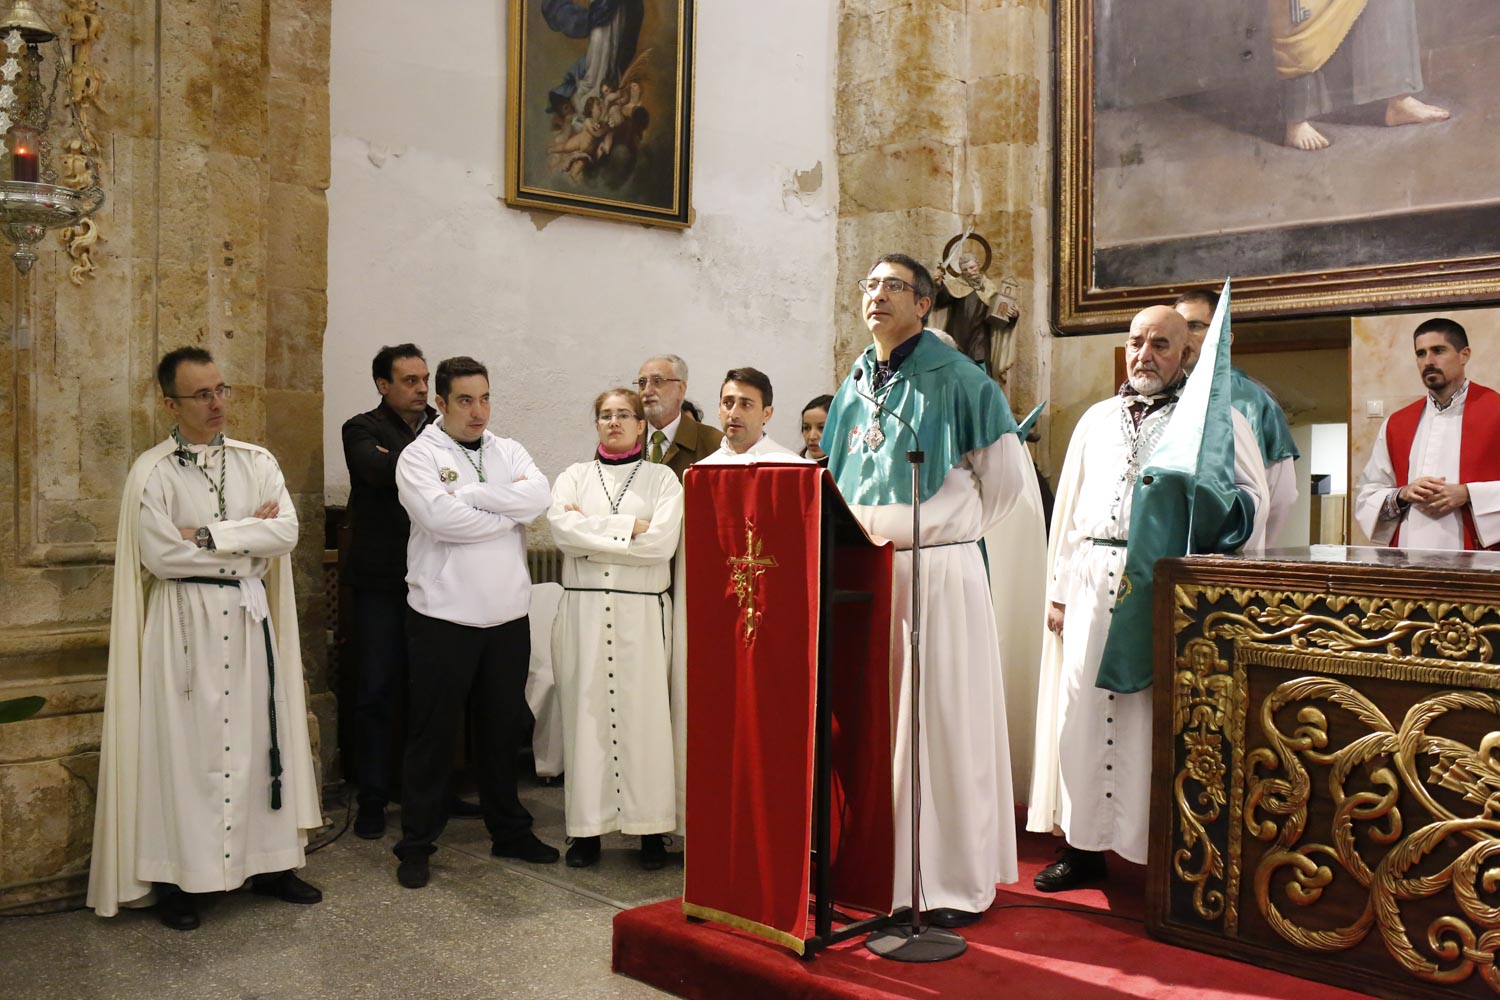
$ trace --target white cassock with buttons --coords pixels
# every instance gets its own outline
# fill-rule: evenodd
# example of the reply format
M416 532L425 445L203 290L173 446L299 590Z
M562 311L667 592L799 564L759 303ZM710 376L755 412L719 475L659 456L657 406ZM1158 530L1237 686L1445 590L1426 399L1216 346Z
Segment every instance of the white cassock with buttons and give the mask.
M563 595L552 633L553 668L563 708L566 835L581 838L615 832L633 835L671 833L677 826L673 733L669 691L673 628L671 559L677 550L683 512L683 491L670 467L643 462L608 464L592 461L569 466L555 481L548 518L555 543L564 554ZM632 538L636 518L649 521L649 529Z
M1046 635L1038 693L1035 757L1027 829L1036 832L1061 832L1070 846L1086 851L1113 851L1128 861L1143 865L1147 859L1152 732L1152 689L1118 695L1095 685L1126 556L1132 490L1121 483L1131 456L1118 396L1091 406L1075 428L1058 483L1049 543L1048 600L1065 606L1062 640ZM1263 550L1270 493L1256 438L1244 416L1233 410L1236 486L1250 493L1256 504L1255 528L1243 551L1253 555ZM1146 415L1137 431L1139 441L1157 441L1176 404ZM1139 468L1149 464L1149 455L1141 455Z
M276 459L260 447L230 440L221 445L179 448L170 441L141 456L130 476L122 514L117 573L127 573L137 557L141 575L116 579L95 849L88 903L106 917L121 903L145 897L153 882L175 884L187 892L232 891L252 875L302 867L306 831L321 824L310 753L290 565L300 526ZM270 684L265 623L269 621L276 660L275 714L281 760L281 808L272 808ZM214 547L200 547L178 529L208 526ZM280 506L276 518L256 518L253 512L273 499ZM185 582L188 578L223 580L224 586Z

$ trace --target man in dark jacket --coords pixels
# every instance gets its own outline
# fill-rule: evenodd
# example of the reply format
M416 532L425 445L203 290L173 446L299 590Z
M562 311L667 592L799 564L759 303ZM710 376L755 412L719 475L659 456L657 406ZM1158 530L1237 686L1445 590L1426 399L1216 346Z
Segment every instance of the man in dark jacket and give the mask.
M400 750L395 744L396 723L407 675L406 604L406 566L409 519L398 498L394 472L400 453L437 413L428 403L429 372L420 348L411 343L383 347L373 360L372 375L382 401L376 408L348 419L341 431L351 486L349 508L352 537L345 572L355 592L354 634L359 667L355 711L355 749L359 810L353 829L364 839L380 838L385 830L385 806L392 797L392 778Z

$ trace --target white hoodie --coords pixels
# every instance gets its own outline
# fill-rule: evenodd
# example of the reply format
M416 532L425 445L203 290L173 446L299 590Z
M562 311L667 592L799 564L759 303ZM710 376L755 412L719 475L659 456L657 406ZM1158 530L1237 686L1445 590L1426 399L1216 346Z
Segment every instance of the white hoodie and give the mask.
M411 521L407 562L408 605L422 615L464 625L489 628L527 615L530 596L530 576L525 562L526 526L550 506L549 482L519 442L484 431L480 449L470 452L447 434L438 418L401 452L396 469L397 494ZM480 482L476 466L483 469L485 482Z

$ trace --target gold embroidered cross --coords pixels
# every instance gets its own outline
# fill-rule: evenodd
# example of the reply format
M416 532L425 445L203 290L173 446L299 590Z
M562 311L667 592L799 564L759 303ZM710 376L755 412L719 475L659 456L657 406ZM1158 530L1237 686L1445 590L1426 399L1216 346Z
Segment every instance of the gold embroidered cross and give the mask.
M763 541L756 538L753 518L746 517L746 554L742 556L731 556L726 563L732 568L731 579L738 606L743 612L743 639L747 646L753 642L763 614L757 607L757 582L767 569L779 565L774 556L762 556Z

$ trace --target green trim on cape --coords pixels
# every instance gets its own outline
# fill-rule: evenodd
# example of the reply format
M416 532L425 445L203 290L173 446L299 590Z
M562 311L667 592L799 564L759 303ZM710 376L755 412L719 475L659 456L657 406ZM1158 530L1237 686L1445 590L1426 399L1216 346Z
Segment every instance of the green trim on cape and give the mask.
M1230 367L1232 406L1246 418L1259 444L1264 464L1268 467L1287 458L1297 459L1301 457L1293 439L1284 411L1265 388L1238 368Z
M974 362L924 330L915 348L876 398L917 429L919 448L926 453L920 480L920 498L925 502L938 492L950 470L961 463L965 454L986 447L1018 428L1004 393ZM911 479L905 456L912 446L908 432L888 414L880 422L886 440L873 451L865 441L874 407L856 392L852 374L843 381L831 406L820 446L829 457L829 468L846 503L871 506L911 503ZM865 372L859 389L870 395L876 368L873 344L855 361L855 369Z

